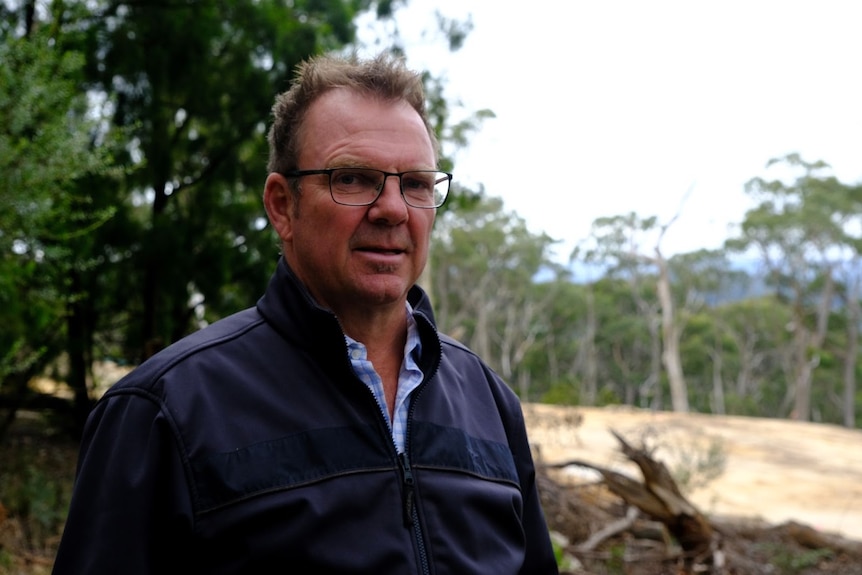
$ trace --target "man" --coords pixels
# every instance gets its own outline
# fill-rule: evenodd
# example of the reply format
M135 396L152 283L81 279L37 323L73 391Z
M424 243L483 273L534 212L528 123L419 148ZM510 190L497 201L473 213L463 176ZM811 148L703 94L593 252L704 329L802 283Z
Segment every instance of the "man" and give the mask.
M534 469L518 399L473 352L436 331L427 296L414 284L426 263L435 211L447 197L451 175L437 171L437 144L425 113L421 79L399 60L383 55L373 59L319 57L301 65L294 86L275 101L264 205L284 252L267 290L257 305L185 338L144 363L102 397L88 422L68 521L54 573L186 573L541 574L558 572L535 485Z

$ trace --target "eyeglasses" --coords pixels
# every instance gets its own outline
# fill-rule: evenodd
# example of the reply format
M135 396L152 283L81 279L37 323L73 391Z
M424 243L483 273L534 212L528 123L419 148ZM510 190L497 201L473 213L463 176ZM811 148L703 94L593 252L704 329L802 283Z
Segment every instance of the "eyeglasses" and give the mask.
M331 198L338 204L352 206L368 206L375 202L384 188L386 178L392 176L399 178L400 190L406 204L411 207L433 209L442 206L448 197L452 173L429 170L417 170L398 173L393 173L367 168L330 168L313 170L294 170L281 174L287 177L299 177L324 174L328 175Z

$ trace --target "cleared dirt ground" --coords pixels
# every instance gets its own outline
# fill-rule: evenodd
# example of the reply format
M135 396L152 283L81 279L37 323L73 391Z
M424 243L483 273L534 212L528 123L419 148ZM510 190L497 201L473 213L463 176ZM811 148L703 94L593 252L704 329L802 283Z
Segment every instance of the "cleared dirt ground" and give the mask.
M851 430L837 426L781 420L644 411L627 408L606 408L564 407L530 404L524 407L531 439L541 459L548 463L579 460L620 471L640 480L640 473L622 457L611 429L638 445L642 440L656 448L654 456L672 468L691 466L712 449L724 456L724 471L715 479L687 496L708 516L761 519L771 524L796 521L822 531L862 541L862 430ZM598 475L573 465L565 471L566 479L576 482L596 481Z

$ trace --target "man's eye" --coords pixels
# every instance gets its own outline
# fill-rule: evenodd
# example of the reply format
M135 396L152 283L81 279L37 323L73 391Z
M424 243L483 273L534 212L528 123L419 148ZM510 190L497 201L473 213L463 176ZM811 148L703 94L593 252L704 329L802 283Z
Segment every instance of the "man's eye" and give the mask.
M425 178L405 175L402 178L402 185L405 190L423 191L428 190L432 187L432 180L429 178Z
M333 181L337 186L352 187L373 187L374 185L373 177L370 176L362 172L350 171L340 171L333 174Z

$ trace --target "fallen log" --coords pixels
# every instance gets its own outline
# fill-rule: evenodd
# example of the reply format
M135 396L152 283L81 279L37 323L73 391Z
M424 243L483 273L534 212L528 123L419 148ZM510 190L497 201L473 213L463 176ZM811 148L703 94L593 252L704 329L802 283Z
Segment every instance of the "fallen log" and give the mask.
M717 547L716 533L707 519L682 493L666 466L653 458L646 450L633 447L619 434L612 430L611 432L619 442L624 455L639 467L644 481L638 481L613 470L579 460L572 460L545 466L558 469L571 466L577 466L591 469L599 473L610 491L654 520L662 523L679 544L688 564L713 564L714 551ZM624 520L613 526L615 532L632 527L635 522Z

